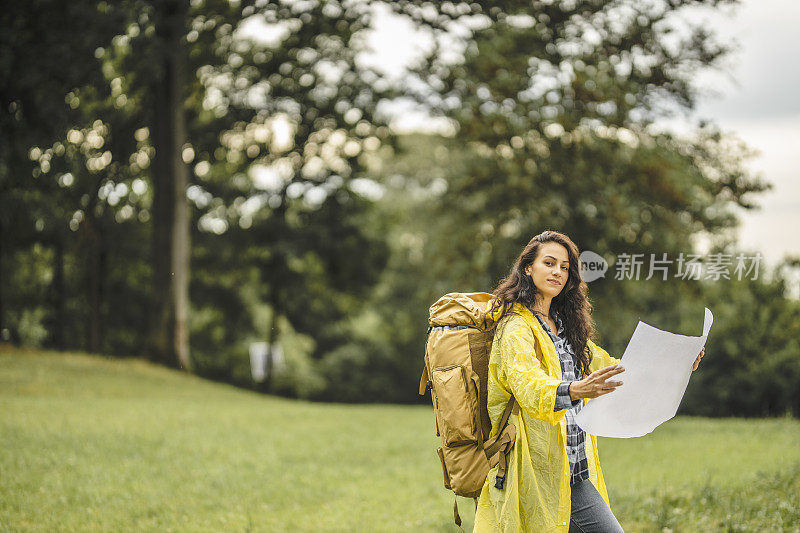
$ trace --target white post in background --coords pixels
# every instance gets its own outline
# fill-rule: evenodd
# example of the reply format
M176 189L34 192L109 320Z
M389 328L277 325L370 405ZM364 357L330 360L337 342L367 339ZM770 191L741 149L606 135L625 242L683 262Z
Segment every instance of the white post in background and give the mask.
M284 362L284 355L280 344L276 343L271 346L266 342L255 342L250 344L249 350L251 366L251 373L254 381L258 383L262 383L266 381L282 367Z

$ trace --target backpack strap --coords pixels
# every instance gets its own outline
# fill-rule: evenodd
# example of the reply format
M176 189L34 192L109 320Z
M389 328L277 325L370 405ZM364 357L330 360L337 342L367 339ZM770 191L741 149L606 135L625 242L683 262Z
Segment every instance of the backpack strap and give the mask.
M487 457L491 461L492 456L496 453L498 447L498 442L502 439L502 435L506 428L511 414L519 414L519 406L512 394L502 414L498 425L499 429L498 433L493 437L484 442L484 447Z
M505 476L507 467L507 453L514 444L516 437L516 427L508 422L510 415L519 413L519 407L513 395L512 395L503 412L500 421L499 427L502 428L493 438L484 443L484 450L490 465L490 469L499 464L495 482L495 487L502 490L504 485Z
M423 396L425 395L427 391L430 387L431 383L429 380L429 375L427 365L427 360L421 376L419 388L419 394Z
M462 522L461 518L459 514L457 502L457 496L454 496L454 519L455 523L463 533L464 533L464 530L462 526Z
M507 466L507 454L515 442L516 436L516 427L513 425L508 425L501 434L501 438L497 442L497 451L490 461L490 466L498 465L498 469L495 480L495 488L503 490Z
M512 413L518 414L519 410L519 406L512 394L502 414L500 421L499 427L504 428L507 423L509 418Z

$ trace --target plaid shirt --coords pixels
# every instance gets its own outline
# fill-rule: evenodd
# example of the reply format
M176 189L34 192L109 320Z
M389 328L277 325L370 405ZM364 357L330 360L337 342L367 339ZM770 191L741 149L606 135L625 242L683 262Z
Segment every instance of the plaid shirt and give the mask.
M562 372L562 383L558 386L554 410L567 410L565 414L567 428L566 432L567 436L566 449L570 465L571 478L570 484L589 479L585 445L585 433L575 422L575 417L583 405L583 401L579 399L573 402L569 395L569 384L573 381L579 379L577 375L577 366L573 350L566 337L560 317L555 318L557 333L555 334L539 315L535 314L555 345L560 360Z

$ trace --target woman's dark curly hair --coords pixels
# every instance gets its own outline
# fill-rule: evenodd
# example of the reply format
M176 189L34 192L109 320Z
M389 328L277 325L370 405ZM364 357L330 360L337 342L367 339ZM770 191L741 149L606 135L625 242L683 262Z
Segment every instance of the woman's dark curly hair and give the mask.
M594 334L594 325L591 317L592 306L588 298L588 287L580 275L579 252L577 247L570 238L561 233L547 230L533 237L523 250L512 267L508 276L504 278L493 292L494 297L489 312L493 313L500 312L490 331L493 333L503 317L517 313L512 310L513 303L520 303L533 312L536 295L538 291L530 276L525 274L526 268L535 261L543 243L554 242L565 247L568 253L569 267L569 274L566 284L560 293L552 299L550 310L552 317L557 315L561 318L567 339L578 359L578 368L582 376L589 374L589 366L593 358L587 342Z

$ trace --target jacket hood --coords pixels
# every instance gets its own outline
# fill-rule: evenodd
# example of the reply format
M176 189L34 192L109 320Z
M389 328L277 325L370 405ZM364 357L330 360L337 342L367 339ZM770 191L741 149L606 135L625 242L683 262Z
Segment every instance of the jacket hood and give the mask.
M499 307L493 310L492 307L496 299L491 299L487 304L486 313L486 317L487 321L496 322L501 315L502 311L502 307ZM510 310L514 311L522 315L526 313L533 315L525 306L517 302L513 302L511 305Z

